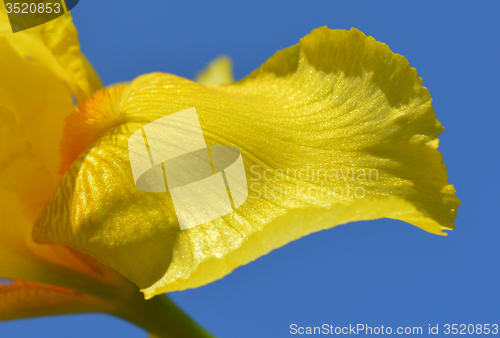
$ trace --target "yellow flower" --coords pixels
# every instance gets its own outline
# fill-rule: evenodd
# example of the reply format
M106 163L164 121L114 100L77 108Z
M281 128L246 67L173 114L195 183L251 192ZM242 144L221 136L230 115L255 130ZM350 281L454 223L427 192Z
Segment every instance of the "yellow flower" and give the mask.
M94 258L72 248L58 245L38 245L32 239L32 232L36 219L61 178L58 172L61 164L60 144L63 133L64 121L74 109L73 97L79 105L91 94L102 87L98 76L80 51L76 30L72 23L71 16L67 14L51 22L20 33L0 35L0 105L0 233L0 278L13 279L14 283L0 284L0 320L43 315L82 312L105 312L120 316L160 335L167 333L187 334L193 336L209 336L193 323L165 296L156 297L158 301L145 301L137 286ZM0 32L8 31L8 21L5 12L0 10Z
M80 51L77 39L77 33L69 17L64 17L25 33L0 35L0 58L3 65L0 69L0 199L1 207L0 246L0 277L57 285L62 281L81 276L88 279L105 280L112 277L104 275L108 269L101 272L83 261L75 251L61 246L35 244L31 238L32 229L36 219L60 178L57 169L60 161L59 146L64 120L73 109L72 92L78 102L82 102L89 94L101 87L99 79ZM37 287L36 283L16 283L11 286L2 286L3 306L5 307L10 296L7 292L23 293L36 306L38 297L43 298L50 293L50 300L57 304L58 300L77 301L74 293L60 292L60 288ZM6 31L7 19L5 12L0 11L0 31ZM16 310L6 306L0 315L4 319ZM11 302L11 306L24 304Z
M400 219L437 235L452 229L459 201L449 183L436 138L443 129L435 117L429 93L405 58L391 52L387 46L356 30L331 30L325 27L314 30L296 45L280 51L244 79L233 83L230 61L224 58L218 60L199 76L199 83L168 74L157 73L142 75L128 84L101 90L97 77L80 51L70 16L65 16L35 30L38 34L2 36L0 43L2 62L13 66L0 75L0 108L2 148L0 154L0 180L3 202L0 244L0 276L53 285L77 292L80 297L92 297L93 310L111 312L131 320L137 314L119 312L111 303L124 294L136 304L143 304L130 295L135 290L129 280L138 285L147 300L165 292L197 287L221 278L236 268L307 234L353 221L386 218ZM195 106L207 145L231 145L240 149L246 173L249 195L246 201L230 214L198 226L181 231L169 193L149 193L136 188L131 169L128 146L130 136L149 122ZM160 328L136 319L137 324L162 332ZM76 98L79 107L73 111L71 92Z

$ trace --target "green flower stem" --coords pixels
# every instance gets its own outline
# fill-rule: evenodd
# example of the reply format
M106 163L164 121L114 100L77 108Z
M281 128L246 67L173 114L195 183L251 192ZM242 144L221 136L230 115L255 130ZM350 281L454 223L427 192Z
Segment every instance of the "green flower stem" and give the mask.
M53 284L62 287L94 296L99 305L95 307L97 311L102 311L122 318L139 326L161 338L180 338L184 337L195 338L215 338L197 324L172 302L165 294L156 296L149 300L145 300L143 294L136 285L117 273L116 284L108 284L70 270L48 267L39 273L48 280L52 280ZM82 312L95 311L90 308Z
M165 294L156 296L149 300L145 300L142 293L138 292L131 293L131 299L122 299L122 305L118 300L117 310L114 314L135 324L162 338L180 338L184 337L197 338L212 338L214 337L197 324L172 302Z

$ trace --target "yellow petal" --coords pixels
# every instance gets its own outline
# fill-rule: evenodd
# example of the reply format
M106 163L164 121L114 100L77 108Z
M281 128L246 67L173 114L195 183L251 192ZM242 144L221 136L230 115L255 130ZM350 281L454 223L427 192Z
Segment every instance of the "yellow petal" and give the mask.
M69 248L56 245L40 245L33 242L31 235L33 226L46 201L50 196L55 184L48 169L40 158L33 150L28 140L22 136L13 116L5 108L0 106L0 167L0 203L2 207L0 213L0 276L5 278L18 279L56 285L60 284L67 285L73 283L77 284L87 278L97 281L113 283L117 281L116 273L112 272L109 268Z
M0 34L0 45L8 45L14 49L17 54L32 61L36 61L41 63L50 70L52 74L67 84L79 102L98 89L102 88L102 84L97 74L89 62L80 50L78 38L78 32L73 24L71 14L69 13L39 26L20 32L13 34ZM9 21L5 11L0 11L0 33L4 31Z
M99 78L80 50L76 29L72 23L71 14L66 14L52 21L25 31L12 34L0 34L0 62L8 67L0 67L0 104L7 108L15 117L21 131L30 140L35 151L42 156L42 160L52 173L56 173L60 162L59 147L64 120L74 108L72 94L79 103L93 92L102 87ZM0 11L0 23L4 26L8 23L7 13Z
M31 234L35 220L61 177L57 172L61 163L60 148L64 120L74 108L72 93L82 99L101 85L96 74L80 51L76 31L71 22L71 16L65 15L49 23L20 33L0 35L0 70L0 202L2 206L0 210L0 276L10 278L57 284L76 276L80 278L82 274L105 280L108 268L104 266L92 266L73 254L69 248L52 245L39 245L33 242ZM0 10L0 33L8 23L5 12Z
M199 286L223 277L234 269L302 236L352 221L384 218L400 219L433 233L444 235L443 230L452 229L458 203L453 186L449 184L436 137L443 129L435 117L428 91L406 59L391 52L387 46L356 30L333 30L323 27L304 37L298 45L280 51L245 79L230 85L208 87L172 75L155 73L139 77L126 88L109 90L94 97L69 119L64 144L73 144L77 140L86 140L86 149L69 168L38 220L34 230L36 240L68 245L91 255L123 274L142 288L146 298L165 292ZM169 193L147 193L136 188L131 171L128 152L128 138L143 126L162 117L195 106L207 145L227 144L241 149L249 190L248 199L233 212L213 221L181 231ZM71 162L76 153L68 152Z
M30 282L15 281L12 285L0 285L0 320L5 320L46 315L54 315L85 312L95 312L108 310L103 302L97 298L84 294L58 287Z
M232 68L232 61L229 57L225 56L219 56L214 60L201 72L197 75L196 80L199 83L205 85L221 85L233 83L234 79Z

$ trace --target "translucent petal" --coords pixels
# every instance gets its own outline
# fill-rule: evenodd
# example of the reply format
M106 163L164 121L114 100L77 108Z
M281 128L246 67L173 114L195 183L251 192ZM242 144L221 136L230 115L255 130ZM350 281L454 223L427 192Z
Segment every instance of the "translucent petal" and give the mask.
M99 78L83 54L81 53L76 29L73 25L70 13L52 21L25 31L12 34L0 34L0 63L9 67L0 67L0 104L10 111L14 116L23 135L29 139L35 151L40 155L43 162L54 175L54 179L58 179L56 173L60 163L59 146L64 120L74 108L72 95L79 103L94 91L102 87ZM0 29L9 22L5 12L0 11Z
M353 221L386 218L400 219L432 233L444 235L443 230L452 229L458 203L453 186L449 184L436 137L443 129L435 117L428 91L406 59L391 52L387 46L356 30L330 30L325 27L316 30L302 39L300 44L278 52L264 64L245 79L230 85L208 87L172 75L156 73L139 77L126 88L97 95L78 110L68 121L65 143L70 144L75 140L87 140L87 144L77 146L86 149L70 167L37 222L34 232L36 240L68 245L91 255L123 274L142 288L146 298L165 292L199 286L223 277L234 269L306 234ZM184 230L180 229L170 194L141 191L135 187L128 152L128 140L132 134L148 123L195 106L207 145L230 145L239 149L243 159L249 191L248 199L233 212L213 221ZM68 151L71 161L76 154Z
M0 285L0 320L5 320L46 315L54 315L85 312L95 312L107 310L106 306L98 299L91 296L58 287L30 282L15 281L12 285Z
M204 85L222 85L232 83L234 79L232 68L232 61L229 57L225 56L219 56L214 60L202 71L196 76L196 81Z
M20 33L0 34L0 63L7 66L0 67L0 202L0 276L56 284L82 274L105 280L103 270L111 270L104 266L91 266L74 255L70 248L53 245L40 245L33 242L31 234L35 220L53 191L60 177L58 173L61 157L59 153L64 121L74 108L72 92L80 101L100 86L100 81L92 68L80 51L76 30L69 14L43 25ZM5 12L0 11L0 32L4 31L8 21Z

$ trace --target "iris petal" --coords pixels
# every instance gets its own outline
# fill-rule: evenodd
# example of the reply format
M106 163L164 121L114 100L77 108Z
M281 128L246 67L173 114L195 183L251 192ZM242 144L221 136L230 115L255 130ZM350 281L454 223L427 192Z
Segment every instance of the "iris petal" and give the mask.
M168 74L153 73L136 78L119 96L109 92L90 99L79 111L96 120L70 118L66 127L76 131L66 135L63 142L70 144L73 139L87 139L86 149L70 166L38 220L33 235L37 241L67 245L91 255L120 272L143 289L146 298L165 292L200 286L220 278L241 266L289 242L316 231L355 221L387 217L402 220L432 233L444 235L443 230L453 229L458 202L453 186L447 182L446 168L437 149L437 137L443 129L435 117L429 93L405 58L391 52L387 46L356 30L333 30L323 27L304 37L298 45L278 52L247 78L229 85L209 87ZM250 194L248 199L233 212L213 221L181 231L169 193L147 193L136 188L130 166L127 143L132 134L149 122L195 106L207 145L231 145L241 150ZM101 107L120 107L113 114ZM91 141L87 135L100 135Z
M101 280L110 280L111 269L101 264L90 264L88 259L66 247L51 245L39 245L33 242L31 235L34 223L61 176L57 173L61 161L59 143L63 133L64 120L74 108L72 94L80 101L101 86L98 76L80 51L76 30L69 14L45 24L17 34L0 34L0 63L7 66L0 67L0 199L2 207L0 211L0 277L58 285L70 283L72 278L80 279L85 276ZM0 11L0 32L5 31L9 20L5 12Z
M31 233L33 225L55 185L50 172L41 159L33 150L29 141L23 137L12 115L4 108L0 106L0 142L2 146L0 150L0 198L2 206L0 233L0 276L8 278L19 278L49 283L57 279L56 266L91 274L92 270L88 266L72 255L68 248L53 245L41 246L33 242L31 238Z
M53 174L55 179L60 178L56 173L60 163L59 146L64 120L74 108L72 95L79 103L96 90L102 87L100 80L85 56L81 53L76 29L73 24L69 13L43 25L35 27L26 31L13 34L0 34L0 61L9 67L0 67L0 104L10 111L14 116L24 136L28 138L37 153L41 155L45 164ZM5 12L0 11L0 28L9 23Z
M53 315L82 312L95 312L107 310L104 304L97 298L59 287L30 282L15 281L12 285L0 285L0 320L5 320L46 315Z
M229 57L225 56L219 56L214 60L201 72L196 76L196 81L204 85L220 85L229 84L234 81L234 77L232 69L232 61Z

